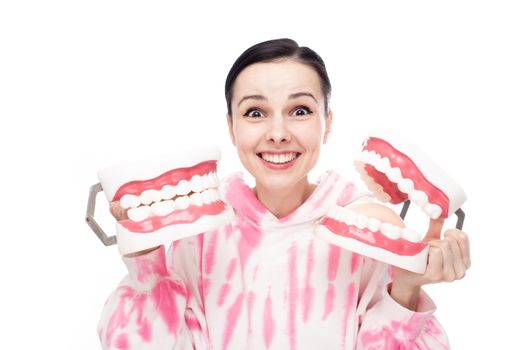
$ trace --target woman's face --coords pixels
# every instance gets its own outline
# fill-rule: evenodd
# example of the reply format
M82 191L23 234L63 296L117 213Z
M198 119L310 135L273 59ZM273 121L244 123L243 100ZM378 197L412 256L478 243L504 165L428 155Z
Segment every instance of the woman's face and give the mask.
M322 144L326 142L331 125L332 111L326 119L324 111L324 101L319 78L315 70L307 65L288 59L277 62L252 64L244 69L235 80L232 99L232 119L228 118L229 129L232 142L236 146L240 160L249 173L255 178L257 186L262 186L269 189L289 189L301 183L307 183L307 175L317 162Z

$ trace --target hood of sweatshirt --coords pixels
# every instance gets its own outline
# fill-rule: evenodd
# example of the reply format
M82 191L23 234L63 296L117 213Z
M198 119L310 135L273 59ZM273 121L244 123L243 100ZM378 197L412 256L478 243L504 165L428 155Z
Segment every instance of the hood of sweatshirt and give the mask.
M221 183L220 191L224 201L233 208L237 216L241 216L250 221L258 226L263 226L267 228L284 228L290 226L306 224L311 224L325 216L331 207L335 205L343 206L363 197L373 197L370 193L362 189L357 187L354 183L347 180L332 169L329 169L320 176L316 182L317 186L308 198L301 205L288 215L282 218L278 218L265 207L258 199L253 190L244 181L242 172L236 172L225 178Z

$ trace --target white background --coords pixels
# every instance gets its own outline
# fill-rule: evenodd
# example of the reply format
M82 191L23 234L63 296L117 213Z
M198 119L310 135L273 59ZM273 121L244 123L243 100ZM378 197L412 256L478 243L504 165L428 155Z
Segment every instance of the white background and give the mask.
M525 10L520 1L372 1L340 5L328 1L287 3L257 2L152 2L106 1L3 1L0 6L0 101L1 199L0 310L1 348L99 349L96 327L104 301L126 272L116 247L103 247L84 221L89 186L97 182L96 171L106 166L203 142L220 144L223 156L219 169L221 177L242 168L228 139L225 117L224 80L235 59L252 44L271 39L289 37L321 54L332 82L333 134L311 179L330 166L359 183L351 164L367 131L381 125L405 133L463 186L469 198L463 208L467 214L464 229L471 236L473 265L464 280L425 287L437 304L437 317L444 326L454 349L508 349L523 346L523 245L523 167L525 100ZM108 232L114 228L104 197L100 195L97 216ZM417 221L417 209L408 215Z

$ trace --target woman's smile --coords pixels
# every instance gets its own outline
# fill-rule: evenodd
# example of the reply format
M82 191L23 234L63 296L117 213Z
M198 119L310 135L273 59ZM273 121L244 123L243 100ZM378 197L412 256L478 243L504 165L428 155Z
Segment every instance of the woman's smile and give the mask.
M294 166L295 162L301 154L297 152L284 150L286 151L264 151L257 154L263 164L270 169L275 170L285 170L290 168Z

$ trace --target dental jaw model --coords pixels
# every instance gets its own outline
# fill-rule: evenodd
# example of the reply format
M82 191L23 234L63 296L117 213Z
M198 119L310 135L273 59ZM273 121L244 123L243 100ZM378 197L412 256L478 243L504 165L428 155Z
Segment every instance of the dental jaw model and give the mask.
M121 255L139 251L214 229L233 220L234 216L233 210L220 199L217 172L217 162L220 158L220 150L216 146L185 151L152 159L109 167L98 172L99 183L109 202L119 201L120 206L127 211L128 218L116 222L116 241ZM88 203L88 213L86 220L106 245L111 244L106 242L99 232L100 228L89 214L90 208Z
M409 141L386 130L378 129L369 134L363 145L362 152L355 161L354 165L369 189L379 201L394 204L404 203L401 216L403 219L411 202L415 202L431 219L448 218L455 212L459 219L455 228L461 229L464 218L464 214L460 207L466 200L466 196L461 187L416 146ZM418 273L425 273L429 246L422 241L422 236L415 230L408 228L402 228L356 212L348 208L336 206L322 219L316 230L316 234L334 244L357 253Z

